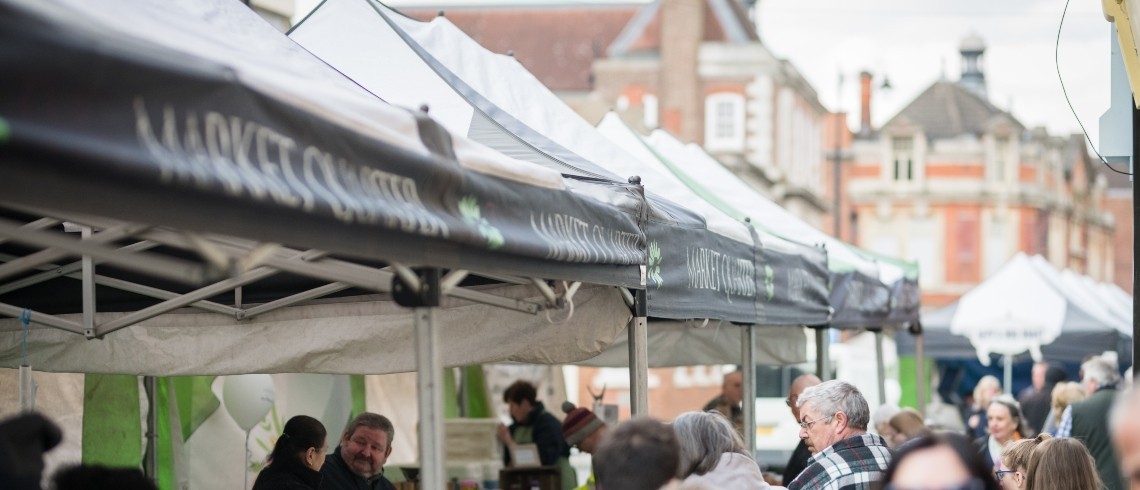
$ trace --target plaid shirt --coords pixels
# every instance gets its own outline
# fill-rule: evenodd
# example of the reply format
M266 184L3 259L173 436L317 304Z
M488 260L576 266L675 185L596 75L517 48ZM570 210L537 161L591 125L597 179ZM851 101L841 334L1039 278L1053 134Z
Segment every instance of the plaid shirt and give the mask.
M1072 405L1068 405L1064 410L1061 421L1053 435L1058 438L1066 438L1071 437L1072 423Z
M812 457L807 468L788 486L788 490L869 490L887 468L891 459L891 454L884 439L877 435L865 433L838 442Z

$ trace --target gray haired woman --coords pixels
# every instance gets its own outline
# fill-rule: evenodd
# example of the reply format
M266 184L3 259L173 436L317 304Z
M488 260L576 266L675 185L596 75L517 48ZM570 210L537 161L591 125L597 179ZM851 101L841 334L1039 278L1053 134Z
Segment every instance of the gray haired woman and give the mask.
M720 489L767 489L771 487L763 480L759 467L745 449L742 439L725 416L715 411L705 412L687 412L678 416L673 423L681 449L679 473L685 484L698 484L705 487Z

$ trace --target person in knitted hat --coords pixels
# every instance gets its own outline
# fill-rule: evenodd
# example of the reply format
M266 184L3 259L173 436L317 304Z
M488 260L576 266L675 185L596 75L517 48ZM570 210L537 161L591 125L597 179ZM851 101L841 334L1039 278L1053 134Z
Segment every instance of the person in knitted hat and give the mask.
M580 451L592 454L608 428L607 424L600 419L589 409L578 407L569 402L562 403L562 409L567 415L562 424L562 433L567 443L572 447L577 447Z
M607 424L588 409L576 406L569 401L563 403L561 408L567 415L562 424L562 433L567 443L572 447L576 447L584 453L593 454L609 428ZM594 490L596 486L595 476L592 472L587 479L586 483L574 490Z

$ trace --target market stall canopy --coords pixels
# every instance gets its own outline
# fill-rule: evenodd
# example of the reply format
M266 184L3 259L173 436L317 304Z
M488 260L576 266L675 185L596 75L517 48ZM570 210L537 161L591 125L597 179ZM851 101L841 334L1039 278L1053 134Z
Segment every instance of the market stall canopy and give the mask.
M656 151L641 136L623 122L616 113L609 112L598 125L598 131L634 158L625 161L631 171L637 172L658 191L677 202L683 202L705 218L711 229L744 241L756 249L757 269L763 271L764 288L757 297L758 325L826 325L832 317L829 303L826 255L822 249L786 240L762 230L756 230L748 216L738 214L730 215L706 200L712 195L692 182L687 184L670 171L672 157ZM690 257L700 252L686 246L686 256ZM682 159L686 155L675 155Z
M834 312L830 325L842 328L878 327L892 322L899 324L916 321L918 308L917 267L912 264L902 267L892 262L873 259L847 244L816 229L757 192L695 144L684 144L668 133L657 129L646 139L658 153L670 156L670 170L710 202L731 215L751 215L759 217L752 222L771 234L806 243L821 244L826 248L831 280L830 302Z
M1112 319L1093 312L1067 290L1061 288L1063 274L1039 256L1029 257L1019 252L1004 266L953 304L924 314L922 318L925 356L938 359L978 359L988 366L991 353L1015 355L1029 351L1034 359L1079 363L1088 355L1109 351L1118 352L1123 359L1130 359L1132 348L1130 329L1121 329ZM914 353L914 342L909 335L898 335L897 339L900 355ZM1113 300L1099 294L1101 288L1089 288L1086 292L1097 295L1095 302L1106 303Z
M642 168L632 164L634 159L598 133L509 56L496 55L484 49L441 16L428 23L410 19L377 2L368 0L329 0L322 3L289 33L293 39L376 95L397 104L413 106L426 103L446 127L504 153L557 171L573 182L624 182L627 176L639 175ZM770 281L756 270L755 245L746 227L721 223L708 224L703 216L656 193L654 179L641 175L640 182L647 187L644 227L648 242L647 273L648 313L651 317L676 319L709 318L756 324L763 318L756 312L758 292Z
M0 364L16 367L26 338L29 358L41 369L157 374L210 374L282 371L378 373L411 369L412 319L408 311L397 313L392 299L422 287L396 288L418 281L414 265L449 269L439 286L448 299L442 308L445 365L492 361L567 362L595 355L622 330L630 315L616 288L584 285L641 287L646 241L639 224L644 201L640 187L621 183L567 182L556 172L508 157L445 130L429 118L385 103L286 38L239 2L224 0L142 0L126 5L108 0L0 1L0 59L6 61L0 101L0 202L2 250L0 313L57 329L23 328L18 320L1 321ZM111 306L110 289L130 291L132 300ZM366 345L404 351L387 359ZM187 305L212 313L171 314ZM311 300L332 294L350 294L325 303Z

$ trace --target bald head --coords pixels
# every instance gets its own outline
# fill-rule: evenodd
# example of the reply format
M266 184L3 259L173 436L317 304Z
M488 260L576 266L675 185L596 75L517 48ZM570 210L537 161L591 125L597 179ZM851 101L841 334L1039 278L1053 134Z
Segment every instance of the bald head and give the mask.
M788 397L786 401L790 408L796 420L800 420L799 413L799 409L797 403L799 396L805 389L820 384L821 380L814 374L803 374L794 379L790 387Z
M743 373L740 371L734 371L724 375L722 389L722 394L727 403L733 406L741 403L743 399Z

